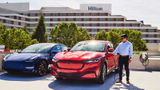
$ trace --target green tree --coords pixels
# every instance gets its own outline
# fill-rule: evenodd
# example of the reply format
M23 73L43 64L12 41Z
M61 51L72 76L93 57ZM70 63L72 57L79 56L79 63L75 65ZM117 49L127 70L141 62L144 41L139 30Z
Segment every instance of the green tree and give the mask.
M49 41L48 40L48 35L46 31L46 27L45 20L43 13L41 11L41 15L39 19L38 24L35 29L32 35L32 39L37 39L40 43L45 42Z
M128 40L133 44L133 49L137 51L144 51L148 50L145 42L142 38L142 33L139 31L132 30L128 29L123 29L121 30L117 29L113 29L109 31L107 35L106 36L105 31L102 31L98 33L95 35L95 39L99 40L108 40L112 42L114 46L114 48L118 46L117 45L121 42L121 36L122 34L126 34L128 36ZM107 36L107 39L106 38Z
M119 34L117 32L109 31L108 36L108 40L112 42L111 43L115 46L113 47L116 48L120 42L121 38Z
M8 47L6 48L15 49L23 49L28 46L35 43L39 43L38 42L36 39L32 40L29 34L28 34L22 29L12 28L14 29L6 29L4 33L3 34L4 39L3 37L4 41L3 39L4 42L3 43Z
M80 28L79 29L75 23L60 23L60 24L55 26L55 27L50 30L50 35L52 38L52 42L61 43L62 43L70 47L71 47L77 43L78 42L83 40L87 40L91 39L91 37L85 29Z
M104 30L103 30L99 32L95 35L95 39L98 40L106 40L107 42L108 38L108 32L107 32Z
M28 34L29 34L29 30L27 28L27 24L25 24L23 28L24 31Z

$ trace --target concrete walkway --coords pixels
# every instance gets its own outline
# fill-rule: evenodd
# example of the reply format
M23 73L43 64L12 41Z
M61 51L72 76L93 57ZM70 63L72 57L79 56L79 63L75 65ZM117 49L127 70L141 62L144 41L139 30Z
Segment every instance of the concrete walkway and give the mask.
M24 74L18 75L12 75L5 73L0 73L0 90L13 90L11 89L18 90L160 90L159 81L160 83L160 72L158 71L133 71L132 69L131 73L131 77L130 78L131 84L126 84L125 79L125 74L122 75L124 75L123 79L123 83L119 84L115 83L115 79L118 79L118 74L113 74L115 73L110 74L104 84L97 84L91 80L85 80L81 81L77 80L65 80L59 81L57 80L51 75L50 74L42 77L36 77L32 75L22 75Z

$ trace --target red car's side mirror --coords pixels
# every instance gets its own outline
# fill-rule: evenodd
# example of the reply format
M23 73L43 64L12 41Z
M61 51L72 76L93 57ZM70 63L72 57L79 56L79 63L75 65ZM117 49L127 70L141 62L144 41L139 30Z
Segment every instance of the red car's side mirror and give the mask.
M72 48L68 48L68 51L72 50L70 49Z
M115 50L113 48L109 48L108 51L109 52L113 52Z

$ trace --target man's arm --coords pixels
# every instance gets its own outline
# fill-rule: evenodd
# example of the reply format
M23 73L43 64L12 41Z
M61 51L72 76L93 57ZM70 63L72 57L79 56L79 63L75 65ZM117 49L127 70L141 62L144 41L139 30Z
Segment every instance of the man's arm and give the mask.
M114 51L113 53L115 56L118 52L119 44Z
M130 59L129 60L129 64L132 60L133 56L133 45L131 43L129 50L129 55Z

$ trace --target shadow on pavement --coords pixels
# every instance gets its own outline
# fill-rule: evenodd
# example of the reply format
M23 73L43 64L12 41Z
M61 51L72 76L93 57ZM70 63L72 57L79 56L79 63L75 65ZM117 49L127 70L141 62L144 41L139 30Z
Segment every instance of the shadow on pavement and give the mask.
M145 90L140 88L139 88L131 83L130 84L120 83L122 84L115 83L115 85L110 89L117 90Z
M111 73L106 80L104 84L97 84L95 81L91 80L66 80L68 79L64 80L56 80L48 85L49 87L50 88L56 90L108 90L115 84L114 73ZM115 78L119 78L117 76L119 75L117 74L116 73Z
M14 81L29 81L42 80L48 80L46 79L50 77L53 75L49 74L44 76L39 77L32 74L19 74L21 73L17 74L13 74L3 73L5 74L1 74L0 77L1 80Z

